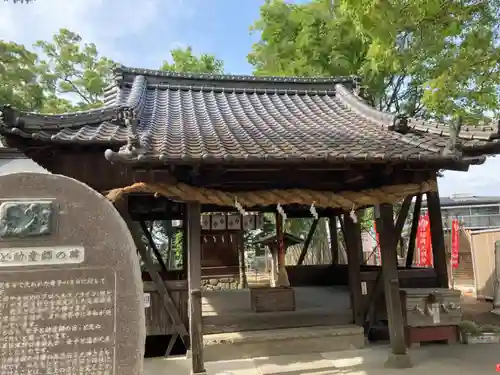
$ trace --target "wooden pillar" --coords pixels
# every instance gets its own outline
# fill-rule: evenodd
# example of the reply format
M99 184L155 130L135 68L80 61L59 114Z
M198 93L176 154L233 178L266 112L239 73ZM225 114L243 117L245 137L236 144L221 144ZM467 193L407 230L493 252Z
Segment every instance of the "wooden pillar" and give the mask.
M429 216L432 248L434 266L437 276L439 288L448 288L449 286L446 249L445 244L439 196L438 192L427 192L427 204Z
M305 259L305 257L312 241L315 232L319 222L319 219L314 219L312 223L300 254L297 263L297 265L302 265Z
M329 225L330 243L331 257L331 263L334 264L338 264L339 262L339 245L338 241L337 224L337 217L335 216L331 216L328 221Z
M375 207L375 214L376 224L379 235L381 252L382 272L384 290L392 351L386 363L386 367L399 368L408 368L412 366L410 358L408 354L405 341L404 324L401 300L399 290L399 285L397 263L397 239L393 219L393 205L385 204Z
M244 289L248 287L246 271L245 254L244 237L243 232L238 232L237 237L238 235L238 250L239 272L239 287L240 289Z
M422 194L419 194L416 199L413 213L412 222L407 252L406 257L406 268L411 268L413 264L416 245L416 239L419 221L422 202Z
M352 311L354 324L363 325L362 304L361 273L361 252L362 246L360 222L354 223L349 214L344 214L344 223L346 248L348 263L348 277Z
M277 286L278 278L278 246L271 245L269 248L271 255L271 264L270 283L271 287L275 287Z
M201 295L201 209L200 203L194 202L190 202L186 204L187 233L185 234L187 238L188 248L187 256L188 262L189 313L189 328L191 347L192 374L205 374L203 354L203 335L202 318Z
M128 200L126 197L113 202L117 210L121 215L128 227L139 253L152 280L155 285L161 300L175 328L175 332L172 336L168 345L166 354L169 355L168 347L172 347L175 339L179 334L187 349L190 345L188 332L175 305L174 300L169 290L154 265L153 260L146 247L142 239L143 233L139 224L131 219L128 209Z
M275 286L282 287L289 287L290 285L285 265L286 261L285 255L284 234L283 222L283 218L278 212L276 215L276 230L278 246L277 250L278 270L277 285Z

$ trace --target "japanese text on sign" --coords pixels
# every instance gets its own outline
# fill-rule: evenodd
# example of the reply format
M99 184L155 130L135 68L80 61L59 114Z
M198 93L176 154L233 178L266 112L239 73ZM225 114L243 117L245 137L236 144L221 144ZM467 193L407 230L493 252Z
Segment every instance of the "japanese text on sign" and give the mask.
M429 222L429 218L428 213L420 217L417 235L417 246L419 250L419 260L418 265L424 267L432 265L431 243L430 234Z
M56 246L54 247L20 247L0 249L0 267L32 266L43 265L72 264L78 264L83 262L85 257L84 247L78 246L74 246L70 247L66 246Z
M459 223L458 219L453 219L452 221L451 244L451 264L454 269L458 268L459 262Z
M5 375L29 374L34 375L57 375L61 374L82 375L114 375L115 317L115 276L113 271L98 269L71 270L72 279L64 278L69 273L59 270L17 272L17 280L0 273L0 374ZM26 277L18 277L24 273Z

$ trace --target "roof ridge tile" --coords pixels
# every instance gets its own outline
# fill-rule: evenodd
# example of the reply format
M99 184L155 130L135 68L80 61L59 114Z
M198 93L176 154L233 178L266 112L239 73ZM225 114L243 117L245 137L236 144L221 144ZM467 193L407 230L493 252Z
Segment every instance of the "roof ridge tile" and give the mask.
M200 73L191 73L167 71L148 69L128 67L122 65L115 68L115 75L126 74L140 75L156 77L175 78L200 79L230 81L253 81L291 83L338 83L353 83L359 79L357 76L336 76L317 77L295 76L260 76L246 75L224 74Z

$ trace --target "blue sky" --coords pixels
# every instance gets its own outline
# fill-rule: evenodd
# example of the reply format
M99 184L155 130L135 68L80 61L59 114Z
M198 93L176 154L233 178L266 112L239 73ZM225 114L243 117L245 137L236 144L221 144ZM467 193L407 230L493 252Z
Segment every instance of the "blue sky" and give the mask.
M57 30L64 27L78 33L87 41L94 42L102 54L125 65L142 68L159 68L164 60L169 58L169 51L178 46L192 46L196 53L204 52L213 54L224 61L226 72L237 74L252 74L252 68L248 63L246 57L253 43L258 40L258 35L250 35L249 28L259 16L259 8L265 0L64 0L39 0L29 5L0 1L0 39L14 41L30 47L38 39L49 40ZM440 182L441 195L448 195L454 193L470 193L480 195L500 195L500 158L489 159L483 166L472 167L469 173L457 172L447 172ZM289 0L295 2L303 2L306 0Z
M171 49L178 46L192 46L196 53L204 52L213 54L224 61L227 73L244 74L251 74L252 69L245 58L259 35L250 35L249 28L259 16L259 8L265 0L146 0L142 1L126 0L37 0L34 4L26 5L0 2L0 37L29 45L38 39L50 39L52 34L60 28L65 27L80 34L84 39L96 43L101 53L125 65L157 69L168 56Z

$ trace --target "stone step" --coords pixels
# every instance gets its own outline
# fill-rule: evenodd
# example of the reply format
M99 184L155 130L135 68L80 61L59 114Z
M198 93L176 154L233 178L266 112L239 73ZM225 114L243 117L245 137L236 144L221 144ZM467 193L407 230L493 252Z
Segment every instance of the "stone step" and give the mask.
M249 312L245 312L234 314L208 315L203 317L204 333L210 334L245 331L262 330L319 326L343 325L351 323L352 319L352 313L350 309L338 312L322 309L307 309L288 312L265 312L259 313Z
M362 348L365 343L363 328L355 325L343 325L341 326L321 326L252 331L233 332L213 334L205 334L203 339L204 343L204 357L206 361L216 361L285 355L345 350Z

